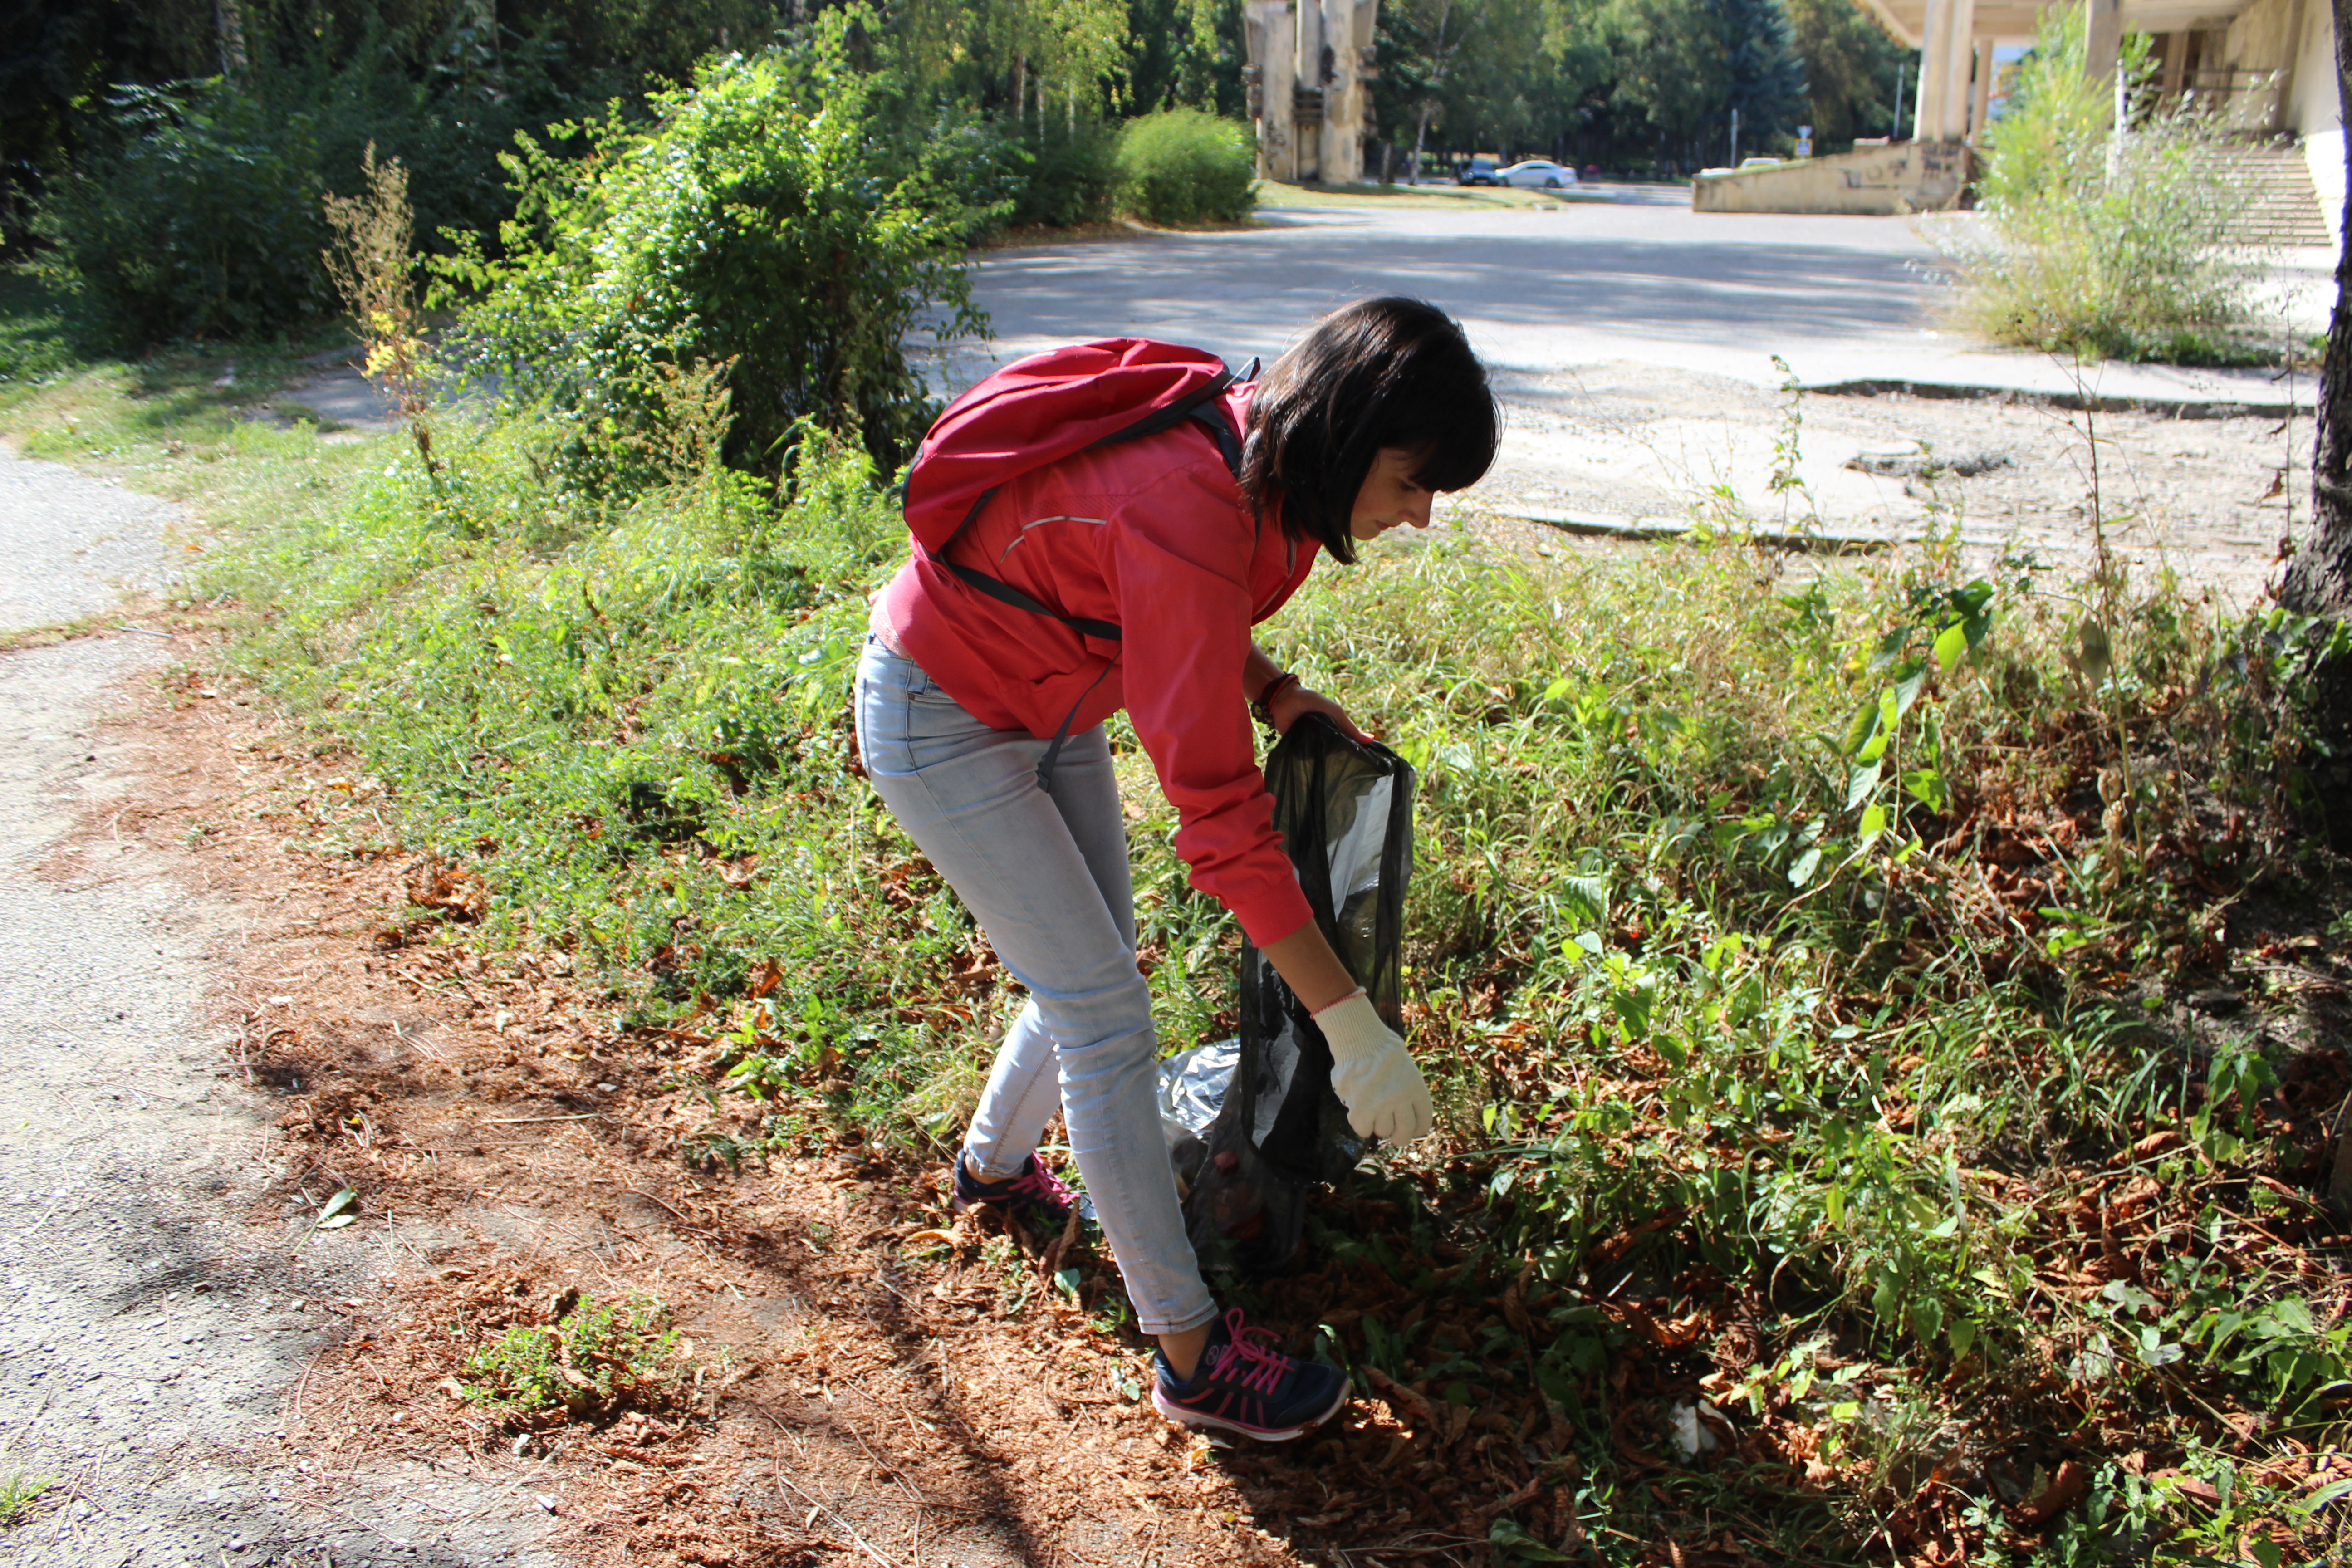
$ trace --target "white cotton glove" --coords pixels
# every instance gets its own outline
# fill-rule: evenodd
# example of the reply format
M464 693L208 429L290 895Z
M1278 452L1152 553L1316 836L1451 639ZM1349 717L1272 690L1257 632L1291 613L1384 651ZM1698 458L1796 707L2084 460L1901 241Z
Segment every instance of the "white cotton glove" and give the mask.
M1384 1024L1361 989L1312 1015L1333 1054L1332 1087L1349 1113L1349 1124L1360 1136L1376 1135L1392 1143L1420 1139L1432 1130L1433 1120L1430 1093L1402 1039Z

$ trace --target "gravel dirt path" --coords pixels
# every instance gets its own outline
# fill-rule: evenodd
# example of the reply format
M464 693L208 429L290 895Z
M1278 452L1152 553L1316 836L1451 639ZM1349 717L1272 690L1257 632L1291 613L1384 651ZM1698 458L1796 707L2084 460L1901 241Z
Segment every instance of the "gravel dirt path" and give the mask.
M177 763L138 721L186 649L168 635L122 631L0 652L0 1481L46 1479L49 1488L0 1539L0 1556L38 1565L466 1563L556 1560L530 1548L548 1527L539 1505L436 1458L327 1456L305 1447L292 1402L307 1370L344 1339L352 1305L378 1291L383 1248L348 1231L310 1237L273 1118L233 1063L241 1024L220 1005L234 980L267 978L280 934L237 900L206 887L185 846L152 837L145 804ZM179 510L56 465L0 453L0 533L10 560L0 578L0 635L121 610L125 594L163 587L193 524Z

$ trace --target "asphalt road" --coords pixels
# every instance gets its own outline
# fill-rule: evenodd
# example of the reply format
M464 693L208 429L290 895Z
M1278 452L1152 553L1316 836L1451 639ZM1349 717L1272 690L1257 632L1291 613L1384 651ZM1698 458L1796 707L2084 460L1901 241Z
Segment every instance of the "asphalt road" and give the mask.
M1167 337L1213 347L1232 362L1275 355L1308 322L1333 307L1367 295L1403 292L1433 300L1460 319L1509 394L1593 365L1628 363L1774 386L1783 379L1775 354L1811 384L1896 377L2051 392L2065 388L2071 371L2042 355L1990 350L1948 323L1952 296L1921 219L1693 213L1682 190L1626 187L1590 192L1619 198L1464 211L1396 207L1270 209L1256 227L1223 232L1155 234L987 253L976 266L976 300L991 314L997 340L948 351L944 381L959 388L994 363L1058 342L1125 334ZM2260 374L2108 366L2091 374L2111 396L2279 395Z

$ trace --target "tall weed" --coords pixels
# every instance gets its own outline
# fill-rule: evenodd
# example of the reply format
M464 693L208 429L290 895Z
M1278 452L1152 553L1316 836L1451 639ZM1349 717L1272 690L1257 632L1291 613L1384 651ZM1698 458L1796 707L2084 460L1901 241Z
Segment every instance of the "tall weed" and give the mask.
M1990 128L1978 189L1986 232L1948 225L1933 232L1963 279L1963 313L1971 325L1997 342L2087 357L2200 362L2232 356L2235 331L2246 324L2260 266L2231 237L2251 194L2228 174L2226 133L2192 106L2158 104L2143 37L2123 61L2127 85L2123 125L2116 126L2114 84L2084 76L2084 30L2079 10L2055 6L2043 14L2034 49L2022 65L2009 112Z

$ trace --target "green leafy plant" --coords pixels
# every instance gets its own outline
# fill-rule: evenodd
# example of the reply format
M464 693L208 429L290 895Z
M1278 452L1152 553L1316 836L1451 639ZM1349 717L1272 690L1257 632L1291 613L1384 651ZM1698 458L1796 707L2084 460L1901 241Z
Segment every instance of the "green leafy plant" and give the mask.
M47 173L33 229L50 247L37 265L70 300L79 332L99 348L130 353L191 338L273 338L316 324L333 311L337 295L320 262L329 235L320 202L331 192L355 196L368 188L367 150L405 168L425 247L447 246L442 231L486 232L511 212L511 195L499 178L499 151L519 127L535 127L573 110L569 90L558 81L561 50L520 39L505 52L494 81L483 79L461 53L420 69L373 26L340 56L320 37L285 58L263 49L239 76L118 87L78 113L73 165Z
M1116 158L1118 205L1150 222L1168 225L1237 222L1247 216L1255 204L1255 154L1246 128L1196 110L1180 108L1160 111L1130 121L1120 133Z
M1073 226L1105 219L1111 212L1120 179L1117 155L1120 129L1088 112L1064 123L1015 130L998 129L1010 193L1004 221L1016 226Z
M13 1472L0 1479L0 1528L11 1527L24 1518L33 1504L55 1484L52 1479L29 1472Z
M555 1415L579 1419L630 1405L664 1404L681 1377L678 1335L667 1325L667 1309L651 1296L634 1294L609 1303L584 1294L550 1326L513 1325L467 1356L460 1371L465 1398L478 1405L509 1416L527 1417Z
M327 237L319 204L322 190L315 113L285 110L231 83L217 79L167 88L125 87L115 90L92 149L56 184L36 223L36 232L52 247L44 269L73 296L95 334L112 347L133 351L178 338L269 333L323 314L332 301L317 258Z
M971 121L915 115L896 75L855 62L852 31L876 22L862 7L826 10L808 38L753 54L716 57L699 68L692 87L654 96L649 130L618 119L553 128L559 140L584 139L590 155L572 161L529 139L510 159L519 216L500 228L505 257L492 259L478 243L441 268L445 278L478 293L460 312L463 352L499 374L514 398L562 411L584 429L611 436L659 425L654 388L664 366L725 365L733 416L723 451L731 466L778 475L790 458L791 434L803 419L862 439L878 461L892 467L910 451L935 409L905 344L927 312L942 338L986 331L972 299L961 247L1003 208L971 200L971 183L992 168L985 142Z

